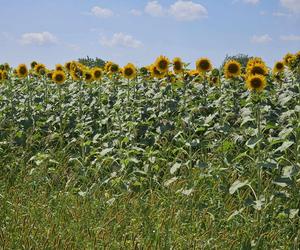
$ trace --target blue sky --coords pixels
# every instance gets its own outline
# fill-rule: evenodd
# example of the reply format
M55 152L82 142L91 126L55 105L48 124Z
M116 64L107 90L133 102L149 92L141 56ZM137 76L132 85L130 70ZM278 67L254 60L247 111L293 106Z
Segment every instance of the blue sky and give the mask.
M63 63L68 60L86 56L99 57L105 60L113 60L121 65L132 62L140 66L150 64L158 55L162 54L171 58L179 56L185 61L193 64L196 59L203 56L210 57L216 67L221 64L226 54L233 55L239 53L263 57L270 66L287 52L296 52L300 50L300 0L159 0L155 1L139 0L23 0L0 0L1 11L0 20L1 25L0 34L0 62L7 62L15 66L20 63L28 63L34 60L40 61L51 67L58 63Z

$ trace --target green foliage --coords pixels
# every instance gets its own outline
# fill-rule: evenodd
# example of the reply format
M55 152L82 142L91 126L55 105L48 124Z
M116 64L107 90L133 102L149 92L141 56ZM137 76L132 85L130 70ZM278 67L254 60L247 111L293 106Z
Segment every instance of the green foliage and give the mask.
M85 58L80 58L79 57L78 62L86 66L91 67L102 67L100 68L104 67L105 63L106 62L101 59L97 57L94 59L95 58L91 58L88 56Z
M104 76L101 82L86 83L69 79L62 85L56 85L42 76L19 80L11 74L9 81L3 81L0 88L0 246L6 249L58 249L62 248L77 249L140 249L145 248L156 249L296 249L299 245L299 230L300 178L299 174L300 128L300 90L298 73L287 70L280 85L269 75L267 89L260 95L251 94L246 90L242 79L230 80L221 79L221 86L210 85L204 80L178 81L174 83L140 77L130 82L115 76Z

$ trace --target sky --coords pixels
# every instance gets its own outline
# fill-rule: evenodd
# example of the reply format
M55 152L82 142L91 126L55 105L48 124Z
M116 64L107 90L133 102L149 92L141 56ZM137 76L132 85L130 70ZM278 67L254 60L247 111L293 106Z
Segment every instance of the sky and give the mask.
M157 56L164 55L170 58L179 57L193 65L196 59L202 57L209 57L215 66L219 66L223 61L226 55L235 55L241 53L251 56L260 56L271 66L288 52L294 53L300 50L300 0L159 0L155 1L141 0L11 0L0 0L1 11L0 20L0 63L7 62L15 67L20 63L29 63L34 60L44 63L49 67L82 57L98 57L106 61L111 60L121 65L131 62L141 66L151 64Z

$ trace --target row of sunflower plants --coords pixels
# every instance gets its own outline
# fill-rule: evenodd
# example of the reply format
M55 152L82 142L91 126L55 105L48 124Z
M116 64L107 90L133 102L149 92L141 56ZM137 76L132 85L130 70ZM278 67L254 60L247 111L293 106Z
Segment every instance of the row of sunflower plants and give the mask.
M155 187L171 188L191 177L195 172L200 176L219 178L224 184L226 190L247 208L255 210L259 219L264 210L276 206L275 213L294 217L300 204L298 193L299 183L300 113L299 78L300 53L287 55L270 70L261 58L251 58L244 69L237 60L228 60L221 69L214 68L208 58L197 59L193 70L178 57L171 62L164 56L158 57L152 65L140 68L130 63L121 68L115 62L107 62L103 68L96 67L90 68L75 61L60 65L51 70L41 63L32 62L29 70L25 64L20 64L15 70L6 64L1 66L0 106L1 156L3 160L1 177L13 185L23 173L42 178L34 181L37 186L46 183L53 188L67 187L78 192L92 193L95 186L101 185L117 192L146 190ZM181 192L190 195L196 187L189 185L180 186ZM41 177L38 173L46 169L48 175Z

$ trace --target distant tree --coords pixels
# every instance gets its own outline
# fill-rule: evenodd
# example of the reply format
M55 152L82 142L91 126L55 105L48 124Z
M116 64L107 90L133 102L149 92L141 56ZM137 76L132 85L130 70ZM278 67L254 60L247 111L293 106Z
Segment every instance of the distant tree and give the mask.
M105 63L105 61L97 57L94 59L95 58L91 58L88 56L85 58L79 58L78 61L79 62L84 65L88 66L89 67L104 67Z
M252 57L247 56L249 55L242 54L238 54L233 56L226 55L226 56L221 67L223 68L223 67L227 61L231 60L235 60L239 62L242 66L244 68L245 68L248 62L251 58L254 58Z

